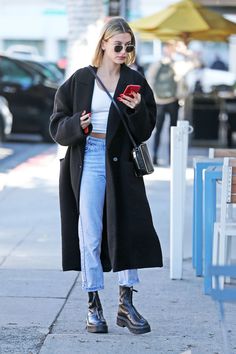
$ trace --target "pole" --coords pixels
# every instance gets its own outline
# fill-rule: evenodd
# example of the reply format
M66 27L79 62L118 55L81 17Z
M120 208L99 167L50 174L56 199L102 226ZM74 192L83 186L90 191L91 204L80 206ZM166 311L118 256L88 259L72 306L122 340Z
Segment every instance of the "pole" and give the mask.
M186 120L182 120L177 122L177 127L171 127L171 170L170 193L170 279L181 279L182 277L183 244L184 222L185 208L186 173L188 142L188 135L190 132L189 122Z
M127 0L120 0L120 16L126 19L127 19Z

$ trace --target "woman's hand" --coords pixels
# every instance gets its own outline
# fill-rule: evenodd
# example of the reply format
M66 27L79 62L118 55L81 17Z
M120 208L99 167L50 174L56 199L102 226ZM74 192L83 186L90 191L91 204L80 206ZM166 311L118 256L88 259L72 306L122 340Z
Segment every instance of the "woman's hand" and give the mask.
M132 109L134 109L140 104L141 100L141 95L139 93L133 92L132 91L132 96L129 96L121 94L117 99L121 102L125 104L128 107Z
M86 113L85 109L82 113L82 114L80 118L80 124L83 130L87 128L90 125L91 121L91 113Z

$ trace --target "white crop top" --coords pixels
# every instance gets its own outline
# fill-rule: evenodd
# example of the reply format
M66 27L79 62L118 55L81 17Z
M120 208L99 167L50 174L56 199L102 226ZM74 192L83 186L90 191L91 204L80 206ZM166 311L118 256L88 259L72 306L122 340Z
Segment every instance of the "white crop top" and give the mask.
M108 117L108 115L111 103L111 99L110 99L105 91L100 88L95 80L94 90L93 95L91 107L91 122L93 126L93 132L102 133L106 133ZM112 92L109 93L113 96L115 94Z

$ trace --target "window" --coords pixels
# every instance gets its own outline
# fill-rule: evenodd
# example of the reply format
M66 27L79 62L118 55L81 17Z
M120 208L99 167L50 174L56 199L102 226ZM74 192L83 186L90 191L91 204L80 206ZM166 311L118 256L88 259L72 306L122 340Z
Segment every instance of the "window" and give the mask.
M58 43L58 52L59 58L63 58L67 57L67 41L65 40L59 40Z
M31 85L32 81L32 77L24 70L14 62L5 58L0 58L0 80L1 82L5 82L18 84L26 88Z

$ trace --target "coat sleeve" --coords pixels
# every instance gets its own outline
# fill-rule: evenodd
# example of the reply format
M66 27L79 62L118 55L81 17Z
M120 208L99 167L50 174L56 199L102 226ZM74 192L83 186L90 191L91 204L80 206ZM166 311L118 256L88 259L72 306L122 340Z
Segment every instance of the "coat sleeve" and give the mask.
M50 118L50 122L49 129L51 135L54 140L61 145L67 146L71 146L79 144L83 142L86 137L90 133L92 129L92 125L89 126L89 130L87 134L82 130L80 123L80 119L82 112L77 112L73 114L73 77L65 82L57 91L55 96L53 113Z
M155 126L156 118L156 105L152 91L146 80L145 80L142 86L141 101L137 108L135 110L131 109L127 109L126 111L128 118L128 123L132 133L137 142L140 142L148 140Z

